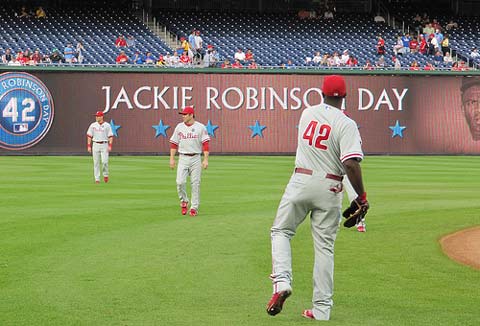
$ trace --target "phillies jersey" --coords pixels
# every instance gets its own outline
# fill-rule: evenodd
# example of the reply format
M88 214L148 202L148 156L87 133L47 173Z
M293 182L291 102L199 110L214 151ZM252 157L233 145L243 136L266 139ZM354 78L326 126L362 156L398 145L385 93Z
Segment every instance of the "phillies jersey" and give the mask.
M363 159L363 154L361 146L361 138L356 123L348 117L340 110L325 103L305 109L303 112L298 127L298 143L296 157L296 167L310 169L316 172L322 172L338 175L346 175L342 162L351 158Z
M178 146L178 152L181 154L200 154L202 151L202 144L210 140L208 133L205 126L201 123L195 121L192 125L188 125L183 122L178 124L175 129L173 134L170 139L170 143L174 144Z
M113 137L113 133L111 129L111 126L106 122L102 122L104 123L100 124L97 122L93 122L89 127L87 133L88 136L91 137L94 142L107 142L109 137Z

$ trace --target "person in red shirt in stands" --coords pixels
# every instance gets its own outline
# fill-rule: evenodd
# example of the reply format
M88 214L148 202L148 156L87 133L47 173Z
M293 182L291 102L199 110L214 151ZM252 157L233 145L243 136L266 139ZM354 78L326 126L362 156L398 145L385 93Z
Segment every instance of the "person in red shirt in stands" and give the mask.
M118 49L118 47L126 47L127 45L127 43L123 35L118 35L120 36L116 39L115 44L115 45Z
M30 59L31 60L31 64L35 65L42 61L42 57L43 57L40 53L40 51L37 47L34 52Z
M419 52L422 54L426 54L428 49L427 48L427 43L423 34L420 35L420 39Z
M254 58L252 58L249 65L248 64L248 69L258 69L258 65L256 63Z
M376 46L377 50L377 54L382 55L386 54L385 53L385 42L382 37L383 36L378 36L378 41Z
M232 68L236 69L243 68L243 66L240 62L239 60L235 60L235 62L231 65L231 69Z
M348 60L346 62L346 66L353 67L359 66L358 65L358 61L354 56L350 56Z
M189 57L187 52L185 50L180 57L179 61L180 61L181 66L185 67L190 65L191 62L190 57Z
M247 50L245 54L245 61L248 61L246 62L254 60L254 55L251 49L247 49Z
M221 64L221 68L223 69L230 68L232 67L229 60L227 59Z
M374 70L375 68L371 63L369 59L368 60L367 58L366 63L363 67L364 70Z
M409 48L411 53L415 53L418 52L418 46L419 44L416 38L415 37L411 39L413 40L410 40L409 44Z
M127 64L129 59L128 57L125 53L125 51L120 51L120 54L117 56L116 61L117 64Z
M16 58L16 61L22 65L26 65L27 63L30 59L29 57L24 55L24 52L20 51L19 51Z
M423 70L427 71L431 71L435 70L435 68L431 62L427 62L424 67Z

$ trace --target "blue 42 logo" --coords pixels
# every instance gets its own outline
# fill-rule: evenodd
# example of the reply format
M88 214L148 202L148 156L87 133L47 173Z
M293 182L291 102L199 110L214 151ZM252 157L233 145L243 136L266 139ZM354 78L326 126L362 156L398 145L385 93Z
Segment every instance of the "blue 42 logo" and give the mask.
M26 73L5 73L0 76L0 147L13 150L21 150L32 146L39 142L48 132L53 120L53 101L49 92L45 85L36 77Z

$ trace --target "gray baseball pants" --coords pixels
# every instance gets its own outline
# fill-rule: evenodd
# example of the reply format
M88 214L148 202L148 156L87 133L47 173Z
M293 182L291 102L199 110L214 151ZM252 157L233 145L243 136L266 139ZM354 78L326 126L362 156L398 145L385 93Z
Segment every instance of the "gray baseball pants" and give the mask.
M179 159L178 164L176 181L177 185L177 190L180 201L189 202L188 196L186 190L186 184L187 176L190 176L191 188L191 208L198 210L200 202L200 187L202 167L201 162L201 155L197 154L192 156L185 155L183 154L179 154Z
M313 273L313 312L316 319L321 320L329 320L333 301L334 245L341 217L342 191L341 181L326 178L324 173L314 173L311 175L294 173L287 186L278 208L276 217L271 228L272 258L272 272L271 276L274 293L292 288L292 258L290 241L295 234L298 227L310 212L311 229L314 245L315 259Z
M109 173L108 165L109 157L108 146L108 142L103 143L99 143L93 142L92 147L92 153L94 165L94 173L95 181L100 181L100 167L104 177L108 177ZM101 167L100 165L101 162Z

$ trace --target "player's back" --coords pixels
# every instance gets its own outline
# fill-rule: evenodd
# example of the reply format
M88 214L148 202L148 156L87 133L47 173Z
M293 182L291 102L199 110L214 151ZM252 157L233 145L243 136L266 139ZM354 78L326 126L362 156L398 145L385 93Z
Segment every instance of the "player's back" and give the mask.
M322 172L340 175L345 174L341 158L353 153L363 156L361 152L361 142L356 123L345 115L342 111L332 106L325 104L321 104L316 106L305 109L301 116L298 128L298 141L296 157L296 167L306 168L318 172ZM358 145L353 145L356 141Z

